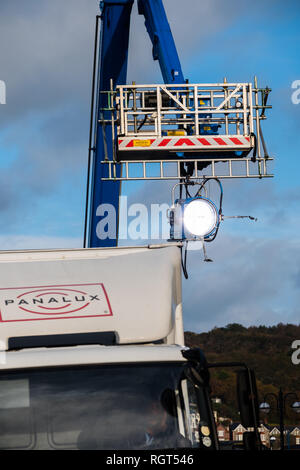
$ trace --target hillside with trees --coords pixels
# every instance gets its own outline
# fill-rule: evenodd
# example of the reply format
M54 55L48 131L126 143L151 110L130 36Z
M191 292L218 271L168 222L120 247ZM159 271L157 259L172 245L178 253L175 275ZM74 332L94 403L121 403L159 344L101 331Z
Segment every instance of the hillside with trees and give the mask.
M257 381L259 397L259 401L263 403L265 394L272 392L278 394L280 386L284 393L296 392L300 401L300 365L293 365L291 358L294 351L291 347L294 340L300 340L300 325L284 324L269 327L263 326L254 326L247 328L237 323L221 328L215 328L208 332L199 334L191 332L185 332L186 345L190 347L200 347L204 352L209 363L234 361L243 362L255 370ZM212 396L221 398L222 403L215 406L220 415L238 421L235 386L236 380L235 369L211 369ZM296 415L290 406L295 400L292 396L286 398L286 424L300 424L300 414ZM276 410L276 401L271 397L267 397L272 409L265 422L272 424L278 423L278 414Z

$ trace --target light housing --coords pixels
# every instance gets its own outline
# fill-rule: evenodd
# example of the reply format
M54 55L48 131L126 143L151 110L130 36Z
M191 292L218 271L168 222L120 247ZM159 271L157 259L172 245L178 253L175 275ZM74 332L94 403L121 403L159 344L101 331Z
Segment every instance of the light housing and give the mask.
M199 196L199 197L190 198L183 200L176 200L174 206L171 210L170 216L171 234L171 239L176 240L200 240L207 239L213 235L219 226L220 218L218 211L214 203L207 198Z

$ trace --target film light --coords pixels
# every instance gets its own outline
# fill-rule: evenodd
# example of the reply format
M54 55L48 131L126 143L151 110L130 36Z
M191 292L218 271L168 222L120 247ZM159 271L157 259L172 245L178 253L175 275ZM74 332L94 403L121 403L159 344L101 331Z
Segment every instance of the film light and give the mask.
M171 233L171 239L176 240L202 240L211 236L216 230L219 224L219 216L218 211L214 203L208 199L203 197L197 197L193 198L189 198L184 200L177 200L171 211L170 217Z

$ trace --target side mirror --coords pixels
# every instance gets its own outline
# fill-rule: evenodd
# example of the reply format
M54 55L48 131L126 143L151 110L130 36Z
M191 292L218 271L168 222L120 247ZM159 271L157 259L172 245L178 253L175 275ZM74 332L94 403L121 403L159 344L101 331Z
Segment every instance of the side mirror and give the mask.
M241 424L246 428L252 428L257 429L259 422L259 409L257 389L256 381L254 371L248 368L237 371L237 394L240 414L241 420Z

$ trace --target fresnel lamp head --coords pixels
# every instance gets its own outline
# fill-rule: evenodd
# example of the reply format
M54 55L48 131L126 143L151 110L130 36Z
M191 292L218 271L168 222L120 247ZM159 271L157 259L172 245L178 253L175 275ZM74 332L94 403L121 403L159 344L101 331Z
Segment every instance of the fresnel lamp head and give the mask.
M202 182L188 181L180 182L175 185L172 190L172 206L168 213L170 225L170 241L179 241L185 243L185 251L187 247L188 242L197 241L201 241L204 254L204 261L213 261L207 257L205 247L205 242L211 242L216 238L221 221L229 217L225 217L222 213L223 189L220 181L216 178L206 178ZM212 180L218 183L220 194L218 207L207 195L206 184ZM192 196L189 191L191 186L198 186L197 192ZM178 186L180 190L180 195L178 199L175 199L175 191ZM187 278L186 267L186 251L185 253L183 268L184 272ZM252 220L257 220L250 216L233 216L233 218L249 218ZM185 186L186 198L182 197L182 190Z

